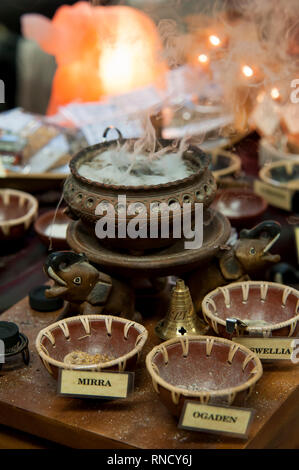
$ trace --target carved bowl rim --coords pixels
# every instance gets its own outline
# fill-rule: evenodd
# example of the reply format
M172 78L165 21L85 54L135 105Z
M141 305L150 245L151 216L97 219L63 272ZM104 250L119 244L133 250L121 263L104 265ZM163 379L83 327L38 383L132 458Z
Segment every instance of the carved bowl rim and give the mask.
M217 170L211 169L212 172L216 181L221 181L221 178L234 174L240 171L242 166L241 158L238 155L221 148L219 149L213 150L210 152L211 156L211 161L212 165L217 162L219 157L223 156L229 159L230 163L224 168Z
M92 314L88 315L78 315L61 320L54 323L41 330L36 337L35 346L40 357L49 373L52 374L50 364L61 369L74 370L98 370L107 369L115 366L119 366L119 369L122 370L120 366L123 362L126 366L126 361L137 354L139 355L147 340L148 336L148 331L144 326L134 321L123 318L110 315L97 315ZM118 322L124 324L124 336L125 338L130 328L135 328L139 334L136 340L135 347L129 351L129 352L110 361L94 364L81 365L75 364L68 364L54 359L42 344L44 336L52 342L54 338L52 334L52 331L60 327L65 335L66 340L68 339L65 333L69 330L64 328L66 324L74 322L78 323L81 322L83 331L85 330L87 335L89 320L92 324L93 321L102 321L106 327L108 334L109 332L109 322Z
M37 217L39 204L37 200L34 196L29 193L22 191L8 188L0 189L0 195L1 205L9 205L10 200L10 196L17 197L22 208L27 200L29 205L26 211L22 216L17 217L10 219L5 219L0 221L0 228L5 226L10 227L22 224L24 224L26 229L29 228L29 224L27 228L26 225L30 223Z
M102 183L92 180L82 176L78 173L77 166L77 162L90 152L103 149L121 142L123 143L127 141L132 143L138 139L124 139L120 140L114 140L106 142L102 142L85 148L81 150L75 155L72 158L69 165L71 173L75 179L86 185L95 187L100 189L104 188L108 190L118 191L120 190L136 192L145 192L160 189L168 189L191 182L208 169L210 161L210 157L198 147L193 145L188 146L184 153L191 149L194 153L194 155L184 157L189 160L192 158L194 162L197 154L200 158L200 162L199 169L187 177L169 182L155 185L140 185L136 186L124 185L118 185ZM176 147L178 145L179 141L160 139L158 142L170 145L172 143L176 143Z
M178 405L180 396L194 398L199 398L204 401L208 402L211 397L224 397L233 394L236 396L236 394L254 386L261 377L263 373L263 366L258 356L245 346L237 344L230 340L221 337L197 335L191 336L173 338L154 347L146 356L146 367L152 379L154 388L158 394L158 385L164 388L172 394L172 401ZM191 342L205 342L208 348L212 341L212 346L217 343L223 346L229 346L229 355L231 350L233 353L233 358L235 353L239 350L246 354L244 361L248 361L245 366L252 360L254 361L254 366L252 376L244 382L227 388L205 391L200 391L186 390L168 382L158 374L153 365L153 360L156 354L161 353L163 354L163 347L166 351L168 346L181 343L183 356L184 356L186 349L186 345Z
M293 328L294 330L299 319L299 291L294 288L279 283L264 281L242 281L240 282L235 282L215 289L205 296L202 303L202 309L204 317L208 317L215 332L218 334L217 324L224 326L226 326L226 321L216 315L217 310L212 312L209 307L210 304L214 297L225 289L231 290L229 289L240 288L241 291L243 286L249 286L249 293L250 291L250 286L267 286L271 288L275 288L282 291L282 297L284 292L297 296L298 300L297 307L298 311L297 315L295 307L295 314L287 320L267 326L247 326L245 331L257 333L258 332L264 334L286 327L290 327L290 337ZM239 332L237 330L234 335L239 336ZM295 327L293 327L295 323Z
M293 171L293 167L299 167L299 157L289 159L276 161L266 164L259 172L259 177L263 182L275 187L292 191L299 191L299 183L292 186L292 182L297 181L297 178L286 182L282 182L276 179L272 175L272 170L278 168L284 168L288 171Z

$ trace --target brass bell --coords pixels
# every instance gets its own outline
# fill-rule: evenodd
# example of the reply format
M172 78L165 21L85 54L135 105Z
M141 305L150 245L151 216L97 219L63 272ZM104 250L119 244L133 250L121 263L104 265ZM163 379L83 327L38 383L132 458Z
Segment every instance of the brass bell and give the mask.
M185 335L200 335L205 334L208 330L208 326L203 323L197 315L194 309L189 289L185 284L183 280L179 279L172 291L169 310L166 317L159 322L156 326L155 331L159 338L163 340L167 340L171 338L184 336Z

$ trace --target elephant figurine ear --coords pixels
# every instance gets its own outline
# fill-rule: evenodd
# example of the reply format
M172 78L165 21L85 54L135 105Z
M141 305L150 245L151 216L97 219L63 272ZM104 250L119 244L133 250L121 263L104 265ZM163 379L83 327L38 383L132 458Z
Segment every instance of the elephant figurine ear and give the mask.
M226 280L236 280L240 278L243 274L243 272L242 268L240 264L236 258L233 250L230 250L232 251L226 253L220 258L219 263L221 272L223 276Z
M106 282L102 280L99 280L95 285L90 293L86 299L86 301L93 305L103 305L106 303L111 292L112 287L112 283L110 282Z
M276 239L280 236L281 230L281 225L277 222L272 220L268 220L262 222L251 229L245 229L241 230L240 235L240 239L253 239L262 238Z

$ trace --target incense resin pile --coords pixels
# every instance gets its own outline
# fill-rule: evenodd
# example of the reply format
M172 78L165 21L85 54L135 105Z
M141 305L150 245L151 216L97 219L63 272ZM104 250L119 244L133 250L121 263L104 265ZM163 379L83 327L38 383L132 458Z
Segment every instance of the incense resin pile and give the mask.
M113 149L106 150L95 156L92 161L86 162L79 167L79 174L88 179L101 183L119 185L137 186L142 185L154 185L163 184L185 178L194 172L184 161L182 157L182 152L171 152L156 156L138 153L129 152L127 148L118 148L116 145Z

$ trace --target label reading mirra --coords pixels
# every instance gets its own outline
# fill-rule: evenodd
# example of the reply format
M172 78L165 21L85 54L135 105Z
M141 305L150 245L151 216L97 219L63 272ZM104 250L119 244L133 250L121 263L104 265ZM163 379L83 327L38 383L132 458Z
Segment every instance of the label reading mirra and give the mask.
M253 417L253 410L251 409L224 406L208 405L186 400L180 417L179 428L192 430L203 431L211 433L223 434L238 437L246 438L248 434L251 421Z
M134 383L134 373L130 372L115 372L93 371L71 370L62 369L59 374L58 387L58 394L64 396L98 398L107 399L126 398L133 389Z

